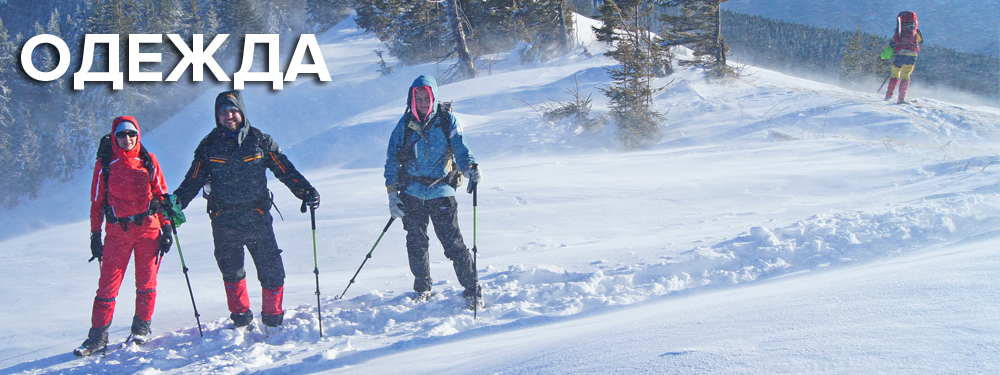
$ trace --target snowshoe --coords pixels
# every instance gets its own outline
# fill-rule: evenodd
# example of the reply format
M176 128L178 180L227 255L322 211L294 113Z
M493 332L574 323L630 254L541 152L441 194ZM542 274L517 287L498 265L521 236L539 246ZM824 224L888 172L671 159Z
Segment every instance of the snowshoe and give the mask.
M106 343L100 344L89 343L85 341L80 347L74 349L73 354L78 357L86 357L97 354L103 354L107 349Z
M231 318L233 322L232 329L241 329L247 332L251 332L255 330L255 325L251 323L254 321L252 311L248 310L246 312L240 313L231 313Z
M150 341L152 337L148 334L142 335L144 334L138 334L134 333L129 336L126 343L130 342L140 346L144 345Z
M422 292L418 292L414 294L411 298L414 302L426 302L430 300L434 294L430 291L424 291Z
M138 316L134 316L131 328L131 333L129 337L126 341L126 343L131 342L141 346L147 343L151 338L150 321L143 321Z
M284 326L280 325L276 326L269 326L265 324L264 327L264 332L265 336L270 337L270 336L278 334L284 331Z

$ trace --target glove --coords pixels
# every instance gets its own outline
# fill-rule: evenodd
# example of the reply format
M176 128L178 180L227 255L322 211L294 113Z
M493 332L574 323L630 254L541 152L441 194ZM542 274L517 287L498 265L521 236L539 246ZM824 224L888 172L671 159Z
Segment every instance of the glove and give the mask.
M306 205L315 210L320 206L320 195L314 187L310 189L306 190L303 200Z
M482 173L477 164L471 164L469 168L463 171L463 175L467 177L470 182L467 188L467 192L471 194L473 190L473 186L479 183L482 179Z
M101 238L102 232L99 230L91 232L91 246L92 257L87 262L91 262L95 259L102 263L103 253L103 246Z
M176 195L165 194L162 196L163 200L161 204L161 213L172 223L174 227L178 227L186 221L186 217L182 211L182 207Z
M394 218L402 219L405 215L404 210L404 205L398 195L398 191L393 191L388 193L389 205L390 215Z
M481 171L478 167L478 165L472 165L462 173L469 179L469 181L474 183L478 183L482 180L482 175Z
M161 228L161 233L159 237L158 244L158 249L160 258L161 257L168 253L173 243L173 238L169 232L165 228Z

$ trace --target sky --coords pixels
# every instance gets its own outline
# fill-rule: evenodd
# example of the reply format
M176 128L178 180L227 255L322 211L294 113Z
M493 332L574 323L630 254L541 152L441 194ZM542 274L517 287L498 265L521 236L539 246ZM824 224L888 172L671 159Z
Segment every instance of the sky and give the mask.
M349 20L319 37L333 82L298 81L279 92L253 86L244 92L250 121L270 135L324 197L317 215L316 245L320 273L322 324L317 318L310 217L297 212L299 202L276 179L269 182L282 217L273 223L286 268L285 323L281 331L231 331L221 277L213 257L210 225L200 197L185 210L189 221L178 229L179 246L168 254L160 271L152 340L146 346L123 345L133 312L132 272L127 272L110 333L112 353L80 360L69 353L86 337L99 268L88 259L88 170L67 183L49 183L38 198L2 215L0 224L8 230L0 239L0 282L7 286L0 316L0 374L140 373L145 374L337 373L534 374L578 373L733 374L770 373L993 373L998 372L1000 231L999 109L930 99L914 84L906 106L883 101L879 93L853 91L751 67L738 79L706 82L701 71L687 67L655 83L666 88L655 97L656 108L666 114L661 140L646 150L624 151L616 142L613 124L590 133L567 123L546 123L532 107L568 98L564 91L578 84L582 93L593 93L595 114L608 112L599 88L608 83L609 58L583 55L603 50L588 33L579 34L579 49L554 61L522 64L513 50L486 76L440 86L440 97L454 102L455 114L484 174L475 209L470 195L459 193L459 222L468 245L475 239L485 310L464 311L460 287L439 243L430 242L435 297L415 303L400 223L390 226L351 286L347 285L389 220L382 170L388 136L404 108L406 88L418 74L436 74L443 67L432 64L404 67L384 78L377 73L376 39L359 31ZM159 157L170 190L179 185L196 145L212 126L212 91L143 137L144 146ZM260 290L252 267L247 269L252 310L259 314ZM189 294L178 255L183 253L192 287ZM196 325L190 295L196 300L204 337Z

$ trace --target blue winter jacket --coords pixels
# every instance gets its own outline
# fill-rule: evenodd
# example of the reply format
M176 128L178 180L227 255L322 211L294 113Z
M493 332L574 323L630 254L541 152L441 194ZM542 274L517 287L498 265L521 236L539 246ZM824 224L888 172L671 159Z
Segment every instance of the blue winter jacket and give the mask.
M391 134L387 149L387 156L384 170L385 184L390 189L404 190L396 185L400 168L405 167L412 179L404 193L425 200L454 196L456 192L447 182L445 177L453 167L463 171L476 161L464 140L463 132L454 115L450 115L450 134L446 135L438 123L437 81L431 76L421 75L413 83L408 91L407 108L410 108L413 88L424 86L430 87L435 104L424 124L408 111L399 121ZM415 160L409 161L404 167L396 157L398 152L404 145L405 130L408 125L413 129L409 142L413 145ZM448 138L449 136L454 154L451 161L447 160ZM439 181L429 184L419 181L423 177L429 177Z

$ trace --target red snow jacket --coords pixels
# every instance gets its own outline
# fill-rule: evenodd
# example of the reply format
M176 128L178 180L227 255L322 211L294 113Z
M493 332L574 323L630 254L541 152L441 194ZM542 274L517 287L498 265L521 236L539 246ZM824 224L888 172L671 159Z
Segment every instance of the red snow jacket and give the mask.
M167 193L168 189L158 163L156 156L150 152L152 170L148 172L139 155L141 136L141 131L137 120L130 116L123 116L114 119L111 128L113 134L114 126L123 121L130 121L135 125L139 133L136 140L137 145L131 150L125 150L118 146L117 141L112 133L112 156L110 162L108 179L104 179L101 161L97 160L94 170L91 193L91 231L100 230L104 219L104 205L110 205L110 211L115 217L123 218L147 212L154 198ZM155 229L170 223L158 211L151 222ZM150 173L154 176L151 182Z

